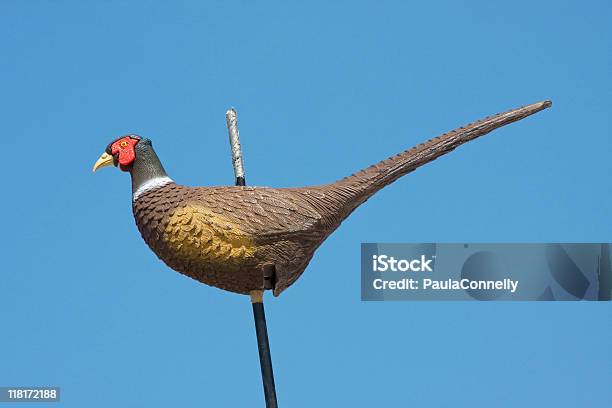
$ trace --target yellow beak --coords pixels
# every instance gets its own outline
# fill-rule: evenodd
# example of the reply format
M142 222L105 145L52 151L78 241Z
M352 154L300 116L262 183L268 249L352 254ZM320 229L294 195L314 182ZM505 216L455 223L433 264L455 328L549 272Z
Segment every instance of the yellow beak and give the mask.
M96 162L93 167L93 172L94 172L100 168L114 165L113 160L113 156L108 154L105 151Z

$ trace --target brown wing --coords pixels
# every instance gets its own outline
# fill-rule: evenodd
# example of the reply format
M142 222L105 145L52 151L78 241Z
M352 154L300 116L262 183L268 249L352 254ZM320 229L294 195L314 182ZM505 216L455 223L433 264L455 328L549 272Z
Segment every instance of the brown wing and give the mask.
M290 189L278 189L263 187L204 187L206 188L192 188L187 201L196 203L227 220L241 232L260 242L272 240L285 239L293 235L300 235L315 231L322 218L318 211L297 193Z

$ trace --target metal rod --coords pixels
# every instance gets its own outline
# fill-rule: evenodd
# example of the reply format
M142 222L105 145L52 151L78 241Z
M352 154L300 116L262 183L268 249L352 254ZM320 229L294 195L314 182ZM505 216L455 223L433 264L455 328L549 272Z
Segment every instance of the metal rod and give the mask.
M270 351L264 305L260 300L259 302L252 302L252 306L257 338L260 363L265 399L267 408L278 408L275 386L273 370Z
M278 408L274 378L265 314L263 302L263 290L251 291L251 300L256 332L261 371L266 405L267 408ZM237 186L246 186L242 154L237 123L237 113L235 109L231 107L226 113L226 120L229 136L235 180ZM262 286L264 280L262 272Z
M246 185L241 147L239 137L239 133L237 123L237 112L233 107L226 111L226 121L228 129L230 146L231 147L232 161L237 186L242 186Z

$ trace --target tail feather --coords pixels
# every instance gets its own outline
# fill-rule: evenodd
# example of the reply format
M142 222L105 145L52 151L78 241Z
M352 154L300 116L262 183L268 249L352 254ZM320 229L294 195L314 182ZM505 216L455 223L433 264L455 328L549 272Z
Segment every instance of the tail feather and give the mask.
M375 193L387 185L393 182L402 176L413 171L419 167L453 150L462 144L484 135L495 129L525 118L551 106L552 102L547 100L522 107L488 117L429 140L421 144L371 166L328 186L338 194L347 200L343 200L348 206L344 215L346 216Z

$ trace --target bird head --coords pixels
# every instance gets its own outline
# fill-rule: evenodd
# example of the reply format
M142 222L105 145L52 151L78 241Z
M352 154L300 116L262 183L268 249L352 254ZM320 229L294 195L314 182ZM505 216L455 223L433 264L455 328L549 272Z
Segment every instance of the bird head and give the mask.
M139 193L139 189L154 181L166 183L172 181L167 175L164 168L154 150L150 140L133 134L129 134L116 139L108 145L104 152L96 162L93 167L94 172L101 167L114 166L125 172L129 172L131 177L133 194L136 198Z
M112 165L119 168L123 171L129 171L136 158L136 145L143 140L140 136L134 135L127 135L119 138L109 144L105 150L105 151L96 162L93 167L94 172L100 168L110 166Z

